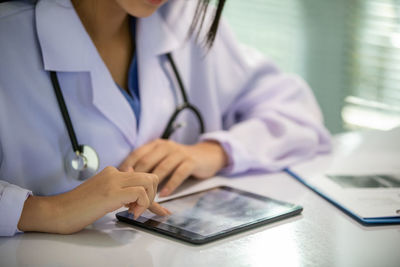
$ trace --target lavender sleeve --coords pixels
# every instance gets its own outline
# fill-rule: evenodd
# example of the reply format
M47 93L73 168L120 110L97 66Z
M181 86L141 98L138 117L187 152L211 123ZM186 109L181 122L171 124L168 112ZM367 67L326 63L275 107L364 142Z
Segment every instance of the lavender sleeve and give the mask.
M17 227L22 211L26 199L31 193L30 191L8 183L4 181L0 180L0 236L12 236L17 233L20 232Z
M17 233L20 232L17 227L22 211L24 203L27 198L32 192L17 186L4 181L0 179L0 236L12 236ZM0 167L2 160L2 151L0 145Z
M220 131L209 132L201 136L201 140L211 140L219 142L227 153L229 160L229 165L220 172L226 175L243 173L254 170L272 172L279 171L295 163L312 157L320 153L330 152L331 146L331 141L329 132L324 126L321 112L316 100L309 86L299 77L283 73L272 63L265 59L258 59L250 64L248 58L254 58L247 53L242 53L240 47L234 45L236 41L228 31L222 27L219 33L221 37L220 44L220 49L229 50L229 57L230 63L224 66L237 66L242 69L244 80L237 83L240 87L236 96L228 106L223 115L223 121L224 129ZM222 73L218 77L232 77L231 74Z

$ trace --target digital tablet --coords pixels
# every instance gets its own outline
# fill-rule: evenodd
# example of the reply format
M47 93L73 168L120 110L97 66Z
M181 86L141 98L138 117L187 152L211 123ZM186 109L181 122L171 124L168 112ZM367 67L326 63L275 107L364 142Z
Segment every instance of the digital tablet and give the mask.
M141 227L182 240L195 244L201 244L261 225L284 219L301 213L302 207L300 206L276 200L263 196L225 186L222 186L213 188L168 200L161 202L162 206L170 210L173 214L165 217L155 215L147 211L140 216L137 220L133 220L133 215L125 211L116 214L118 220Z

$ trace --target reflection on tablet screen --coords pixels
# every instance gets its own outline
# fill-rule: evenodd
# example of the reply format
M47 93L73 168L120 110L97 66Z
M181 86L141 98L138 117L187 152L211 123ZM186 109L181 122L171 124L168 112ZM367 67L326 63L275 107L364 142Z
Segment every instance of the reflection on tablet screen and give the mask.
M167 217L163 217L155 215L147 211L140 216L156 221L205 236L213 235L222 231L271 217L273 217L287 211L290 206L271 200L270 201L260 200L233 192L217 188L197 194L191 195L181 198L173 199L162 203L163 206L170 210L173 214Z

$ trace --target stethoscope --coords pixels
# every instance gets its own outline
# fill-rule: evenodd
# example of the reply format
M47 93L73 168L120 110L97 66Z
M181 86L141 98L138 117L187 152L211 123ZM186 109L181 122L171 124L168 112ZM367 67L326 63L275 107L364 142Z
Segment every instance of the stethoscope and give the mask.
M84 180L94 175L98 170L100 163L99 157L95 149L88 145L83 145L78 142L70 116L63 96L56 72L51 71L50 74L52 84L63 119L66 126L72 147L72 150L69 151L64 159L64 164L67 175L78 180ZM176 130L184 125L175 122L179 114L186 110L191 111L195 116L199 124L199 130L200 134L205 132L204 122L201 114L198 108L190 103L187 96L182 80L174 61L170 53L167 53L166 56L169 61L174 73L179 86L183 101L183 103L177 106L175 110L171 116L163 133L161 136L162 139L168 139Z

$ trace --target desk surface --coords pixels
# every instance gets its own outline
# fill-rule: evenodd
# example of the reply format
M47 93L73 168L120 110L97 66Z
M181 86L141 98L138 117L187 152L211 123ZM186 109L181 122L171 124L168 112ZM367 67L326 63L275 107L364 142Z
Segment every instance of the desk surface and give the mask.
M60 235L33 233L21 234L11 238L0 238L0 266L19 266L23 265L44 266L144 266L148 267L157 266L315 266L400 266L400 225L372 227L364 227L285 173L269 175L261 174L235 178L218 177L204 181L188 181L179 193L182 194L222 184L228 185L282 200L302 205L304 209L302 215L261 227L201 246L192 245L156 234L151 233L117 221L113 213L106 216L77 234L64 236Z

